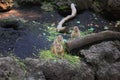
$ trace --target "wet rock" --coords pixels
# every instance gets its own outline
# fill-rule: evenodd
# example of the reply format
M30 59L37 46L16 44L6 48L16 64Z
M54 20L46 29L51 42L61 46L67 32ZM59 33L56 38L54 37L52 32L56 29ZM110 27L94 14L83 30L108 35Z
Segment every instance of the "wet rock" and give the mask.
M13 0L0 0L0 13L2 11L6 11L11 9L13 6Z
M107 42L103 42L92 46L87 50L82 50L80 53L80 55L84 56L84 58L85 62L92 66L95 71L96 75L95 75L97 80L114 80L112 79L117 80L119 80L120 78L120 41L109 41Z

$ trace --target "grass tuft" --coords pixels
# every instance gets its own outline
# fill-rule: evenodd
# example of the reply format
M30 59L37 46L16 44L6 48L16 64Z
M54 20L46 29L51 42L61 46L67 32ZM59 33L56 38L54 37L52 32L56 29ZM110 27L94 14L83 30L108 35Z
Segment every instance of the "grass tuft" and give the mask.
M50 50L44 50L39 53L39 57L44 59L47 60L52 60L57 61L58 59L67 60L69 63L74 64L79 64L80 62L80 58L77 56L75 56L65 53L64 56L58 55L53 54Z

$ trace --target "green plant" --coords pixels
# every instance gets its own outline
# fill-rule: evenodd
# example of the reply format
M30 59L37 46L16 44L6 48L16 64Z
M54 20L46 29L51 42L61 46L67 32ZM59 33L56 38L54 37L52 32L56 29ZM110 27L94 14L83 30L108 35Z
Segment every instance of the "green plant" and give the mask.
M60 34L60 33L57 32L55 26L53 26L50 24L46 24L42 25L44 26L48 29L45 31L47 31L49 35L47 35L48 42L49 41L53 41L56 37L56 36Z
M69 54L64 54L64 57L62 58L64 58L70 62L72 64L78 64L80 62L80 58L78 56L74 56Z
M64 5L62 6L60 6L59 9L62 10L70 8L69 7Z
M95 28L89 28L89 29L83 32L82 31L80 32L81 36L81 37L85 37L88 33L89 34L93 33L94 29Z
M11 54L10 56L12 57L15 62L21 66L22 70L24 70L24 74L25 76L27 72L26 69L26 65L22 62L24 61L22 61L17 57Z
M67 60L69 63L74 64L79 64L80 62L80 58L78 56L74 56L66 53L62 56L61 55L57 55L53 54L50 50L43 50L39 53L39 57L46 60L50 60L57 61L58 59Z
M14 20L9 18L7 19L1 19L0 22L13 22Z
M41 52L40 50L39 57L40 57L46 60L53 59L53 60L57 58L54 57L57 55L53 54L52 53L50 50L42 50Z
M54 9L52 3L48 2L47 3L46 1L42 3L41 9L45 10L46 11L53 11Z

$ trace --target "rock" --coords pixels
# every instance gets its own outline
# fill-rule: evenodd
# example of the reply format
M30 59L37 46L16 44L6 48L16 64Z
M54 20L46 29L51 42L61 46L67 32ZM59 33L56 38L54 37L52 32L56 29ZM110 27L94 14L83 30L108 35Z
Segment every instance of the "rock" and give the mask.
M65 16L69 14L71 14L71 8L70 7L71 3L74 3L76 6L78 12L82 12L80 11L91 8L93 0L56 0L55 3L56 6L59 13L63 15L66 14Z
M28 76L27 79L28 80L46 80L45 77L45 75L44 75L42 70L37 67L37 64L38 66L40 61L41 60L37 59L26 58L26 61L25 61L27 68L28 73L27 76Z
M116 17L118 17L119 20L120 18L120 0L108 0L108 9L107 10Z
M80 62L80 65L74 66L76 65L71 65L68 61L62 60L56 60L58 61L50 60L49 61L47 60L48 61L44 60L33 59L35 60L31 59L27 59L26 61L26 65L28 66L32 66L31 67L30 69L34 68L34 73L39 73L37 72L42 71L45 76L46 80L94 80L94 73L90 67L88 67L88 65L83 62Z
M16 3L19 5L40 5L42 1L43 0L16 0Z
M120 19L120 0L103 0L105 1L101 0L95 0L94 3L94 4L98 10L95 11L103 12L104 14L104 15L108 16L109 14L109 17L114 17L112 18Z
M0 80L46 80L42 72L42 71L37 70L36 72L35 69L36 71L35 67L33 65L29 67L29 65L27 68L26 64L25 66L23 62L18 60L17 58L13 57L3 57L1 58L0 59Z
M95 71L96 75L95 75L97 80L120 80L120 41L110 41L106 42L103 42L92 46L87 50L81 50L80 55L84 56L84 58L85 62L91 65Z
M5 28L11 28L15 30L17 30L21 28L23 28L23 26L27 21L21 18L13 17L7 17L9 18L1 19L0 20L0 27Z
M0 13L2 11L6 11L11 9L12 8L14 3L13 4L13 0L0 0Z
M20 67L22 66L13 59L14 58L8 57L2 57L4 58L0 58L0 80L24 80L25 75L25 71L24 71L23 67Z
M78 10L82 10L91 8L93 1L94 0L75 0L76 8L77 6Z

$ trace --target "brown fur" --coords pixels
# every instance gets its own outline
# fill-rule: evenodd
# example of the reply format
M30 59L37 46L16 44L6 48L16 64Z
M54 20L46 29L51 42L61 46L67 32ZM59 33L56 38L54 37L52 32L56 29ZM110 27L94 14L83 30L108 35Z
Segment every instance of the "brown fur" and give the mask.
M80 37L80 31L78 27L76 26L75 25L71 34L71 37L72 39Z
M60 55L63 55L64 54L63 41L64 43L63 38L60 34L59 37L58 35L56 39L55 39L51 48L52 53Z

